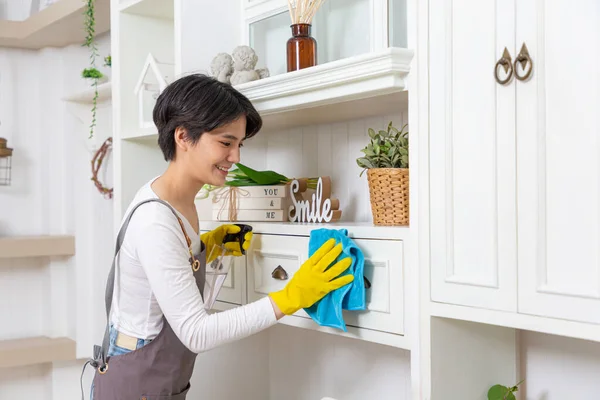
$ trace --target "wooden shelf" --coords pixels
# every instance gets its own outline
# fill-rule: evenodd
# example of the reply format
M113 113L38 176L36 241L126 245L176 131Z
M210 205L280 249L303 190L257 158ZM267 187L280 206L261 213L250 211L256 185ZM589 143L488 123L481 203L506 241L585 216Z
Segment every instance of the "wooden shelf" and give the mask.
M238 85L234 87L248 97L263 117L265 130L280 129L295 126L318 124L368 117L397 112L407 104L406 78L410 70L410 65L414 52L410 50L401 48L389 48L384 50L339 60L296 71Z
M83 14L86 4L83 0L60 0L23 21L12 21L6 20L0 21L0 46L34 49L40 49L46 47L62 47L72 44L83 44L86 35L84 28L84 18ZM95 0L95 18L96 22L95 31L97 36L110 30L110 0Z
M281 222L250 222L238 221L235 223L245 223L252 226L254 233L296 235L309 236L311 231L315 229L325 228L330 229L347 229L350 237L358 239L405 240L409 234L409 227L405 226L376 226L371 223L349 222L321 223L303 223ZM226 222L222 221L204 220L200 222L200 230L211 230L216 228ZM210 203L210 200L202 200Z
M70 256L75 254L75 240L74 236L66 235L48 235L46 236L32 236L10 237L0 237L0 258L16 258L31 257L54 256Z
M92 104L95 93L94 87L90 87L84 91L72 94L62 99L64 101L83 104ZM97 102L98 104L112 99L112 84L110 81L97 85L98 97Z
M61 361L76 360L76 342L68 338L31 337L33 338L26 338L0 341L0 368L22 366Z

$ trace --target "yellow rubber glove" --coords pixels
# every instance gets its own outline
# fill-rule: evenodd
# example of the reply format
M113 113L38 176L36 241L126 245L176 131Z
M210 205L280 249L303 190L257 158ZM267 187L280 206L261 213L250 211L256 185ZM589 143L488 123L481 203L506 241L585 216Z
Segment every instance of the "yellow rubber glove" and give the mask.
M354 277L350 274L336 278L351 265L351 257L346 257L339 261L328 269L329 265L342 253L342 247L341 243L336 246L333 237L323 244L300 268L293 276L289 283L280 291L268 294L283 314L290 315L301 309L311 306L330 292L339 288L353 281Z
M241 228L239 226L232 224L224 224L213 230L205 233L200 236L201 240L206 246L207 263L212 262L221 251L213 251L214 247L222 247L224 237L228 234L234 234L240 232ZM242 254L239 242L229 242L224 244L226 251L225 255L241 256ZM252 231L250 231L245 234L244 239L243 248L246 252L250 245L252 237Z

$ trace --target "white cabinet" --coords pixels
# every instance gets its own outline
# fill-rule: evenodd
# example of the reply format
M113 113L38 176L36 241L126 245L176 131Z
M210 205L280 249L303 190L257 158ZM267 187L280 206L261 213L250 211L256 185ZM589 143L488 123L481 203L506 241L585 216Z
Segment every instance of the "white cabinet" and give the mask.
M354 243L360 248L364 257L364 266L363 281L365 285L366 311L343 311L343 317L348 329L357 328L349 335L401 347L406 345L405 340L399 340L405 333L405 301L403 251L403 241L396 239L377 239L353 238ZM230 273L219 294L215 308L224 309L256 301L275 291L283 289L309 256L308 251L310 238L309 233L293 235L273 232L256 232L245 257L236 257L234 269ZM298 311L291 317L286 317L281 323L333 333L342 333L338 330L320 327L303 309Z
M515 107L515 85L503 86L496 83L493 73L495 64L506 47L514 54L514 11L512 4L474 1L449 2L442 0L432 0L430 8L430 110L431 294L434 301L511 311L516 311L516 260Z
M600 120L597 115L600 108L600 6L596 0L585 0L574 3L562 0L549 2L517 1L516 52L525 43L533 63L531 78L526 82L516 81L517 139L519 270L519 312L594 323L600 323L600 209Z
M597 111L600 107L600 89L598 74L600 67L600 15L597 2L590 0L574 4L564 0L549 2L522 1L516 3L452 2L432 0L430 19L430 69L431 285L434 301L595 323L600 323L599 218L600 161L598 144L600 128Z

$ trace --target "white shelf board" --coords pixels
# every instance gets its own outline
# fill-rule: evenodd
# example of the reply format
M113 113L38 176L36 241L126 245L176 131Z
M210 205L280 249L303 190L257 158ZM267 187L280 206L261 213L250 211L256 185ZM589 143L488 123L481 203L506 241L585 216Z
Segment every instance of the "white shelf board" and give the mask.
M86 104L92 104L95 93L95 89L93 86L85 90L72 94L63 98L62 100L75 103ZM106 101L110 101L112 98L112 82L109 81L98 85L97 88L98 92L98 96L97 103L99 104Z
M407 103L408 96L406 82L414 52L408 49L398 48L388 48L381 51L364 54L318 65L308 68L237 85L234 87L248 97L260 113L264 120L264 128L270 130L302 125L320 124L392 113L401 110Z
M430 302L430 316L467 321L512 328L561 336L600 342L600 325L596 324L579 322L541 316L471 307L434 302Z
M347 325L348 332L344 332L336 329L319 325L311 319L293 315L282 318L278 323L300 328L314 330L319 332L341 336L349 338L381 344L408 350L411 349L409 339L405 336L379 331L369 329L359 328L353 326Z
M403 349L411 350L410 341L406 336L379 331L355 327L347 324L348 333L333 328L321 326L309 318L293 315L281 319L278 323L299 328L313 330L327 334L331 334L349 338L362 340ZM240 306L240 305L228 303L220 301L216 301L211 313L229 310Z
M83 13L87 3L81 0L60 0L22 21L0 20L0 46L21 48L36 49L47 47L62 47L72 44L80 44L84 42L86 35L84 30ZM110 30L110 0L95 0L95 17L96 23L95 30L96 36Z
M174 5L173 0L121 0L119 7L120 11L124 13L134 14L148 17L172 20L174 17Z
M352 57L235 86L235 88L248 97L263 117L263 130L280 129L297 126L327 123L394 113L404 109L408 101L406 81L413 55L413 50L398 48L389 48L382 51ZM140 130L131 135L124 135L121 139L136 140L158 136L155 130Z
M0 341L0 368L22 366L61 361L68 361L76 359L76 343L72 339L66 338L31 337L27 338L7 340Z
M55 256L70 256L75 254L75 237L68 235L46 235L44 236L28 236L0 237L0 258L15 258L32 257Z
M332 229L347 229L349 237L356 239L407 240L410 228L406 226L377 226L371 223L351 222L319 223L303 223L281 222L259 222L251 221L247 222L241 221L232 222L222 221L204 220L200 222L200 230L211 230L223 224L230 223L241 223L251 225L254 233L285 235L309 236L312 230L321 228ZM209 199L203 200L209 202Z

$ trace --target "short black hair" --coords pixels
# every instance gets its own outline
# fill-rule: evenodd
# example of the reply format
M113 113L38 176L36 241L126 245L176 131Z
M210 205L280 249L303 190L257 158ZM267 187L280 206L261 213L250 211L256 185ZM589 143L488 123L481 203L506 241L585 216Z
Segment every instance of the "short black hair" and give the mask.
M177 127L184 127L187 131L188 138L193 143L197 142L202 134L237 120L240 116L245 116L247 121L245 139L250 138L260 131L262 124L262 119L248 98L241 93L228 83L221 82L214 78L203 74L190 74L176 80L167 86L158 97L153 110L153 119L158 131L158 143L163 153L165 160L169 161L175 158L175 145L174 134Z

